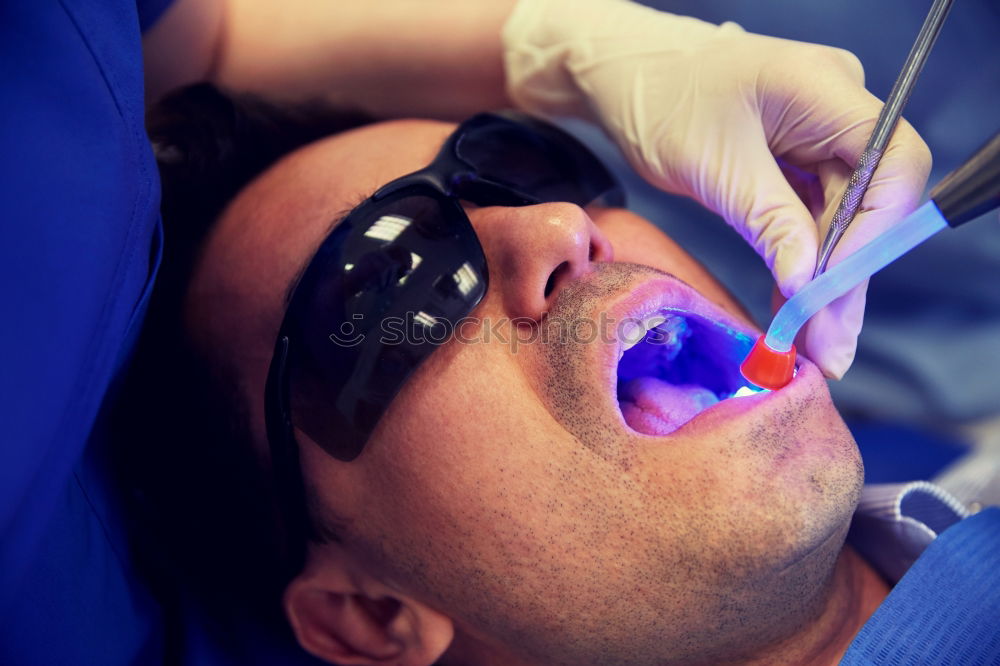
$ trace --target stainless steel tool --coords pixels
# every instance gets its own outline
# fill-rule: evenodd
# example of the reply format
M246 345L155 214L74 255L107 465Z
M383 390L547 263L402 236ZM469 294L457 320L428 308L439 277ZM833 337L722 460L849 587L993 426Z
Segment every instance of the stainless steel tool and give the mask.
M814 278L823 272L836 245L845 233L855 216L905 105L909 98L915 83L938 36L945 19L954 0L934 0L928 14L881 111L872 134L859 159L820 248Z

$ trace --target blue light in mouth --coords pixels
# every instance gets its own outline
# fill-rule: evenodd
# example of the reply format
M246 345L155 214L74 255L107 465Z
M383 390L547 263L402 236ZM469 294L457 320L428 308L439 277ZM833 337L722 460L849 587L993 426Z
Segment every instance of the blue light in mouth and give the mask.
M769 392L769 390L751 385L748 384L738 389L731 397L735 398L738 397L745 397L757 394L763 392Z
M661 312L666 318L663 323L647 332L644 340L623 355L618 368L619 386L639 377L653 377L672 384L701 386L709 390L720 400L757 394L765 390L748 384L739 371L739 366L754 343L754 339L723 324L684 310L667 308Z

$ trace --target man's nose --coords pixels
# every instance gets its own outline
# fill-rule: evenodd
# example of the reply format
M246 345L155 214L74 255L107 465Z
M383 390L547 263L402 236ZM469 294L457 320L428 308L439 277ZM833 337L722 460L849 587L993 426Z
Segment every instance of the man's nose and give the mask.
M505 312L511 319L526 318L536 322L541 320L564 285L590 271L593 262L613 260L612 245L581 207L569 203L548 203L514 208L482 208L472 216L489 265L491 288L499 291Z

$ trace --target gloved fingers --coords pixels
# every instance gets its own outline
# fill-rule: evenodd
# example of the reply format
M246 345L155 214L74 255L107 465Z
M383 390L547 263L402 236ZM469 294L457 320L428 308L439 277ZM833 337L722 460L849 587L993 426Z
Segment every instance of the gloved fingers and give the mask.
M811 85L789 90L790 81L772 82L765 92L785 100L783 107L779 106L765 116L775 154L797 165L814 164L834 158L841 160L852 170L865 149L884 103L863 87L863 75L848 63L857 62L853 55L837 49L828 49L836 61L838 54L845 65L826 72L817 72ZM887 167L887 171L916 176L929 171L931 156L926 144L912 126L902 117L898 122L880 164Z
M931 164L930 154L923 142L908 123L901 121L874 174L855 217L831 256L831 267L898 222L915 209L919 203L929 175ZM851 171L843 167L825 169L820 178L824 183L824 191L829 194L827 208L822 219L821 230L825 233ZM901 132L905 136L901 139L897 138Z
M831 257L831 266L880 234L914 210L921 199L931 169L931 156L924 143L908 123L901 121L874 174L853 221ZM820 233L824 236L854 168L854 163L835 158L818 169L827 202L826 209L820 219Z
M729 165L721 179L705 178L706 187L720 188L717 192L700 191L696 194L704 202L714 202L717 211L734 227L765 261L775 278L778 288L788 298L810 280L814 269L818 247L818 237L815 221L799 192L808 197L817 185L809 182L807 176L782 169L769 152L762 133L757 140L741 140L737 146L730 145L723 163ZM786 172L793 177L791 184L786 177Z
M865 146L883 103L864 88L864 72L856 56L846 50L791 41L788 55L770 62L762 68L758 95L761 102L761 117L774 153L791 162L802 165L813 164L837 156L853 164Z
M823 188L823 183L817 173L797 166L779 158L777 162L782 174L814 219L819 220L825 211L825 202L827 198Z
M818 163L815 168L823 195L823 203L816 218L820 239L824 237L828 231L834 215L848 184L853 169L849 165L838 158L831 158Z

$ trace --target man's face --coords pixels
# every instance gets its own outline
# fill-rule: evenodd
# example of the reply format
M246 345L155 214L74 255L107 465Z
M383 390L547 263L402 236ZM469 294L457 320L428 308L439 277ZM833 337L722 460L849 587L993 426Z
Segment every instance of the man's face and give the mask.
M642 319L664 308L681 308L751 335L758 334L729 295L681 249L646 221L618 209L583 210L570 204L467 209L486 254L490 273L489 291L462 330L464 341L444 344L416 371L384 415L360 457L349 463L333 460L303 434L297 433L306 485L340 525L342 542L310 549L312 566L322 566L325 549L342 549L391 588L419 599L455 621L456 648L485 662L487 653L502 655L503 663L661 663L664 656L719 655L783 636L817 612L859 491L862 471L856 447L832 405L820 372L804 358L792 383L781 391L723 400L683 424L699 393L650 380L616 391L623 320ZM192 292L192 318L201 334L240 367L258 445L263 445L263 386L288 287L338 217L382 184L428 164L454 126L420 120L375 125L316 143L281 162L242 193L224 215L207 246ZM537 333L549 321L610 323L610 335L545 338Z

